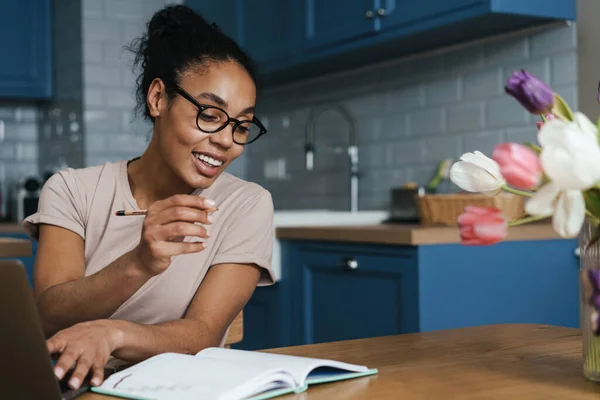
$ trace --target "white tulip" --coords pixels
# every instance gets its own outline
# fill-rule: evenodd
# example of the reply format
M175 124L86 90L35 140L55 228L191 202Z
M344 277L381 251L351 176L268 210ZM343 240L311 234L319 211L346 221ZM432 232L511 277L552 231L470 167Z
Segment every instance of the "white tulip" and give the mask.
M600 179L600 147L598 143L598 132L596 127L583 113L575 113L575 121L567 122L557 119L550 120L542 126L538 134L538 140L542 148L540 160L543 170L548 178L561 189L570 190L585 190L597 183Z
M465 191L481 193L490 196L494 196L501 192L503 187L506 183L500 171L500 166L496 162L478 151L463 154L458 162L454 163L450 171L450 180Z
M532 198L528 200L525 206L526 213L535 216L553 216L553 228L562 238L572 238L577 236L580 231L584 221L586 208L583 196L580 190L569 189L565 190L560 188L560 186L553 182L549 182L537 191Z

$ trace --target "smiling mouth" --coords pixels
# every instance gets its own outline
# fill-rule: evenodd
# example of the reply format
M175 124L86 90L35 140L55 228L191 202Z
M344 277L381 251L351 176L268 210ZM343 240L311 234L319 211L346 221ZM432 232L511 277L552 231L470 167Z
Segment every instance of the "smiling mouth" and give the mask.
M217 160L204 154L200 153L193 152L194 157L198 159L206 164L211 167L220 167L223 163L223 161L219 160Z

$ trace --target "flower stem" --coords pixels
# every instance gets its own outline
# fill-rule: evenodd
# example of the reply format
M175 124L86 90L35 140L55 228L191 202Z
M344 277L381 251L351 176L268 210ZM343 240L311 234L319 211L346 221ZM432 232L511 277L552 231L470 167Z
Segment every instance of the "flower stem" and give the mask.
M531 216L520 218L520 219L509 222L508 225L510 227L516 226L528 223L533 222L539 221L551 217L547 215L543 215L541 216Z
M516 189L512 188L508 186L504 186L501 188L505 191L513 194L522 196L527 197L532 197L533 195L532 193Z
M558 109L554 108L552 111L552 113L560 119L566 122L571 122L565 115L561 113Z

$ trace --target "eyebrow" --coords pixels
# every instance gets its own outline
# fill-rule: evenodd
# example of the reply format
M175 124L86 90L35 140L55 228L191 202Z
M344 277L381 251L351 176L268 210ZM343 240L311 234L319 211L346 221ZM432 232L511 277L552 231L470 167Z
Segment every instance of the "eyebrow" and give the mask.
M197 96L197 99L205 99L211 101L224 108L227 108L228 104L224 99L217 95L213 93L209 92L203 92ZM250 106L246 108L240 113L240 115L249 114L253 114L255 111L255 106Z

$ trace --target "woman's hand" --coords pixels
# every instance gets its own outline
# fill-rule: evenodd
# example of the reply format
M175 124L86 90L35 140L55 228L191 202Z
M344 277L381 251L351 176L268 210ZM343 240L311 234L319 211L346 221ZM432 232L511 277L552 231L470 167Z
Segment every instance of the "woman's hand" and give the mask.
M135 255L139 261L143 270L153 276L164 272L170 264L172 256L203 251L204 243L182 243L182 238L186 236L194 236L204 238L209 238L205 228L195 223L211 224L210 213L215 210L213 201L198 196L188 195L176 195L156 202L148 209L143 225L140 244L134 250Z
M90 371L92 372L91 383L95 387L101 384L104 378L104 368L112 352L120 348L123 338L123 334L111 320L97 320L89 322L80 323L58 332L54 336L47 340L47 346L50 354L58 355L58 360L54 368L54 373L59 380L63 379L66 373L71 367L75 366L68 383L71 388L78 389L83 381Z

